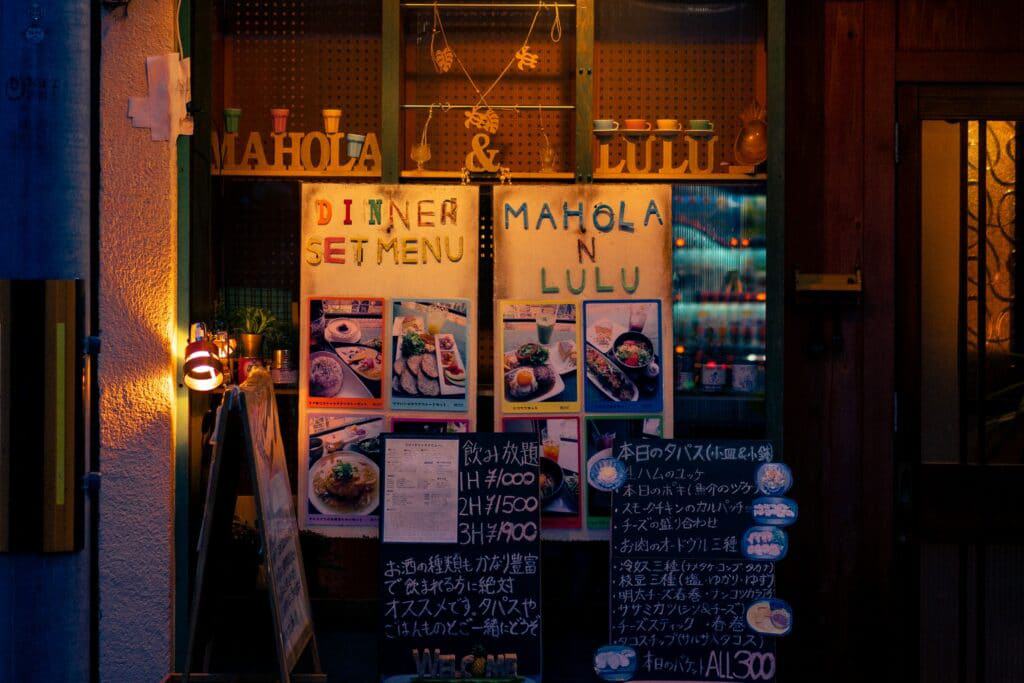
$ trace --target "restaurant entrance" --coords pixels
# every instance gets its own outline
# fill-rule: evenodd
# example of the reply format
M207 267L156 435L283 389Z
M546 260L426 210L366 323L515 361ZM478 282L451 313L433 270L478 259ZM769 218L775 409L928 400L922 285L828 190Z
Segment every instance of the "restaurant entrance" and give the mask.
M1018 625L1024 605L1024 592L1018 579L1024 569L1024 524L1015 504L1024 481L1024 316L1017 291L1024 282L1024 270L1017 266L1016 182L1021 170L1021 140L1016 130L1024 116L1024 90L1017 88L911 87L900 90L897 243L898 379L896 503L897 560L902 586L905 679L925 681L1017 681L1024 665Z

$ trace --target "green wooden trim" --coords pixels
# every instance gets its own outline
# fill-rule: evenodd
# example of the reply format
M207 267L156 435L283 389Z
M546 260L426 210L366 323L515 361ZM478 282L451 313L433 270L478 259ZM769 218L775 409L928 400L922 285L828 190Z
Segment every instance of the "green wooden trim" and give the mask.
M173 538L174 546L173 647L175 670L181 670L187 650L190 595L190 500L191 494L190 471L191 454L189 434L190 399L188 389L182 384L185 348L187 344L191 319L191 265L192 193L193 137L181 136L176 140L177 200L176 324L171 348L174 355L175 417L173 436L174 516ZM202 103L208 99L201 96L203 84L211 82L202 62L197 62L193 53L192 14L194 8L192 0L182 0L178 17L178 23L184 56L191 57L193 83L198 82L199 88L193 88L193 102ZM212 37L203 31L198 40L212 42ZM208 128L199 126L195 134L200 135Z
M784 178L785 160L785 26L786 0L768 0L767 50L767 107L769 119L769 151L767 191L767 325L766 414L768 434L783 455L783 402L784 388L783 377L785 266L785 182Z
M576 8L576 29L575 130L575 152L576 178L578 182L591 182L593 178L593 159L591 139L591 127L593 104L594 11L594 0L578 0Z
M400 174L399 158L400 142L401 39L401 17L400 0L383 0L382 35L381 128L382 183L398 183Z

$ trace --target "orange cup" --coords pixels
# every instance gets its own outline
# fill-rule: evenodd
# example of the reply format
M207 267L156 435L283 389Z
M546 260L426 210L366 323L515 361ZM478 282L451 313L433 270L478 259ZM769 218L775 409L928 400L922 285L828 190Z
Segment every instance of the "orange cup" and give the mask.
M635 119L627 118L623 120L623 128L627 130L643 131L647 131L651 130L651 123L645 119Z

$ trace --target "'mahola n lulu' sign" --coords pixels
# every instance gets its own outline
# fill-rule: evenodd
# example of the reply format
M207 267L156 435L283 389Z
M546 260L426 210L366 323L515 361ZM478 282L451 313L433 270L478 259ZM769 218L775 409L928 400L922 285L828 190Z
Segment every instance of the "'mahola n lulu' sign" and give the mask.
M214 130L211 136L211 171L212 175L233 176L360 177L379 177L381 173L381 149L376 136L373 132L357 136L344 133L325 133L320 131L272 133L270 146L265 144L262 134L257 131L250 132L244 144L240 145L237 133L226 133L222 136Z

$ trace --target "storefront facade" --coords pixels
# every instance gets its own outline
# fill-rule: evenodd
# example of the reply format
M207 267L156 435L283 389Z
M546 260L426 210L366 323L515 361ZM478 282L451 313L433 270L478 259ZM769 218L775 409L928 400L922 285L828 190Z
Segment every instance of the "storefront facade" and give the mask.
M98 673L101 680L158 680L185 667L196 556L211 450L203 440L220 394L191 391L181 381L192 322L230 331L232 312L255 305L290 323L295 337L274 342L290 350L297 383L279 382L277 404L297 506L321 658L328 672L345 680L378 680L378 541L363 537L380 523L318 505L307 495L329 450L320 433L356 426L381 432L423 429L537 434L541 446L578 444L572 467L557 457L559 477L577 481L578 496L544 518L544 675L550 680L584 680L608 612L585 601L608 583L607 513L586 490L587 441L624 429L691 439L768 439L793 472L800 515L776 581L798 624L777 643L778 680L859 680L890 661L889 675L940 681L1009 671L1015 634L997 605L1019 603L1019 594L991 592L1018 565L1014 524L994 524L998 505L954 529L932 503L950 490L912 435L938 429L923 419L926 392L908 357L940 352L912 333L927 282L916 256L932 215L905 213L927 192L937 120L963 121L965 150L990 136L1009 151L1024 40L1010 29L1021 10L934 6L915 1L682 3L585 2L497 7L403 2L182 4L134 0L127 9L104 9L99 73L98 309L104 347L98 361L101 488L98 547ZM516 383L523 358L501 365L528 344L607 353L630 331L652 345L655 371L620 374L635 385L636 410L621 410L605 386L578 373L575 396L557 363ZM124 115L128 100L149 92L144 57L176 51L177 23L191 66L193 136L159 142ZM360 396L326 395L309 380L321 344L338 345L341 318L354 319L379 338L383 379L356 373ZM241 668L248 651L241 623L262 629L262 602L235 595L220 663ZM421 350L407 334L449 334L462 356L433 376L399 370ZM988 472L985 439L950 456L993 492L991 477L1016 482L1014 468ZM743 155L735 143L750 122L767 122L767 159ZM587 225L569 244L536 243L533 234ZM954 619L928 612L929 590L958 605ZM956 438L973 444L965 398ZM269 640L265 649L249 665L274 668ZM640 241L660 218L666 228L653 243ZM989 88L955 92L935 86L954 82ZM318 338L317 319L332 325L334 340ZM935 645L947 638L957 645L941 659ZM395 226L416 238L389 244ZM547 404L531 413L516 398ZM440 307L446 323L427 330Z

